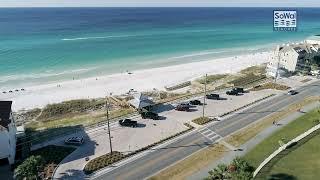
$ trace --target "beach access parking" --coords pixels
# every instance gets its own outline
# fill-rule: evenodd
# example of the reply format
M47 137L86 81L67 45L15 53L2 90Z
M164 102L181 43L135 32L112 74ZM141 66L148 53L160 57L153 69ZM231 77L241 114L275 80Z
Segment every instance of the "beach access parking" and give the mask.
M143 124L143 126L133 128L121 127L117 124L112 125L111 132L113 147L113 151L126 152L131 152L141 148L187 129L184 123L189 122L196 117L202 116L202 106L195 106L193 111L187 112L178 112L173 109L171 109L164 111L160 108L159 115L165 119L157 120L143 119L140 117L135 118L139 124ZM106 131L106 127L100 127L100 129L90 132L92 133L82 132L82 134L76 134L85 136L88 143L81 146L72 154L62 162L60 166L57 170L57 176L58 178L60 173L61 175L71 169L81 171L87 162L84 157L88 157L91 159L98 157L109 152L110 150L108 143L105 143L108 138ZM227 112L233 109L236 109L250 103L269 95L275 91L271 90L264 90L256 92L248 93L241 96L231 97L224 95L222 95L228 99L219 101L211 100L206 100L206 115L211 116L216 116L222 113ZM63 140L59 141L56 141L57 144L63 144Z

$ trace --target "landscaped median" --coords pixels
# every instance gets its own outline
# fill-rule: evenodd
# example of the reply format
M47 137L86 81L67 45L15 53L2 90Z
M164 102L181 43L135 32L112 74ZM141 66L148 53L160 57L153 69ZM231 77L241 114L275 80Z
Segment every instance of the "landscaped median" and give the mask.
M210 122L214 120L208 117L201 117L197 118L191 121L199 125L203 125L209 122Z
M139 149L135 151L131 152L127 154L121 152L115 151L111 154L109 153L96 158L90 161L85 165L84 172L86 174L90 174L96 171L106 167L110 165L120 161L124 159L132 156L143 151L150 149L154 147L167 141L177 137L194 129L194 127L187 123L183 124L187 127L189 128L185 130L168 137L159 141Z

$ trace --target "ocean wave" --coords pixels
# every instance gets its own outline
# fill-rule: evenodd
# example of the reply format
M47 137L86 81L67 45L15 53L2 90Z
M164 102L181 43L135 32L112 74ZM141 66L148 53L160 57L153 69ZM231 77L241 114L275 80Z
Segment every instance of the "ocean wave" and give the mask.
M65 38L60 40L67 41L73 41L82 40L97 39L105 39L118 38L133 37L137 35L120 35L116 36L116 35L114 36L106 36L90 37L86 37L70 38Z
M118 38L135 37L142 37L146 36L161 35L177 34L184 33L195 33L210 32L214 32L218 30L208 29L206 30L190 30L172 31L162 32L154 33L150 33L131 35L120 35L102 36L85 37L69 38L65 38L60 40L67 41L73 41L82 40L99 39L107 39Z
M172 57L168 58L171 59L179 59L193 57L206 55L215 54L224 53L229 51L209 51L211 52L205 51L205 52L201 52L190 54L180 56Z
M55 73L51 73L55 71L51 70L46 70L45 73L33 73L20 75L16 74L14 75L0 76L0 83L6 83L10 81L21 81L28 80L45 78L57 76L72 74L77 73L82 73L90 71L97 68L83 68L81 69L77 69L65 71Z

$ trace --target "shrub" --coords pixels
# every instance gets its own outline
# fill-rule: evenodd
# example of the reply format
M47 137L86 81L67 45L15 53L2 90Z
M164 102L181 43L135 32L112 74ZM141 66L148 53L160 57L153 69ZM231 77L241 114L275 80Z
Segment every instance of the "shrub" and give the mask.
M79 100L74 100L66 101L61 103L49 104L45 107L44 108L40 117L41 119L45 119L63 115L70 113L83 112L94 109L98 109L103 107L104 105L104 100L98 100L92 99L94 100L84 99L77 99Z
M239 179L248 180L253 179L253 174L254 168L246 161L243 158L237 157L229 164L231 165L220 164L215 168L213 170L209 171L209 176L205 179L209 180L222 179L234 179L241 180Z
M207 117L201 117L197 118L191 121L197 124L202 125L207 123L213 120L214 119L211 119Z
M123 154L122 153L117 151L113 151L112 153L108 153L92 160L88 162L85 166L84 171L87 174L89 174L97 170L101 169L121 160L127 156Z
M248 73L250 74L246 74L245 76L239 77L234 80L229 82L230 84L234 84L234 86L242 86L256 82L266 78L266 76L264 75L256 75L252 73Z
M215 75L208 75L207 77L207 84L209 84L224 78L228 76L225 74L217 74ZM205 77L203 77L197 80L197 81L202 84L205 84L206 83L205 81Z
M19 180L28 179L37 179L38 177L38 172L41 166L43 166L44 162L44 161L41 156L31 156L28 158L21 164L15 169L14 173L15 179Z

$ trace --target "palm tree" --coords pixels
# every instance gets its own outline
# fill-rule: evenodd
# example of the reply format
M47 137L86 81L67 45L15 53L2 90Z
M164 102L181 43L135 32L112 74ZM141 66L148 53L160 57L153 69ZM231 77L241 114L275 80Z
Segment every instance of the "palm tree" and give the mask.
M224 164L220 164L215 168L213 170L209 171L209 176L205 179L208 180L249 180L253 179L253 174L254 168L251 166L249 164L246 160L240 157L236 157L228 166Z
M223 164L219 164L217 167L210 171L209 172L209 179L214 180L220 180L229 179L230 175L227 168L227 165Z
M252 168L247 161L240 157L236 157L232 162L231 164L235 166L238 172L239 171L248 171L252 170Z

